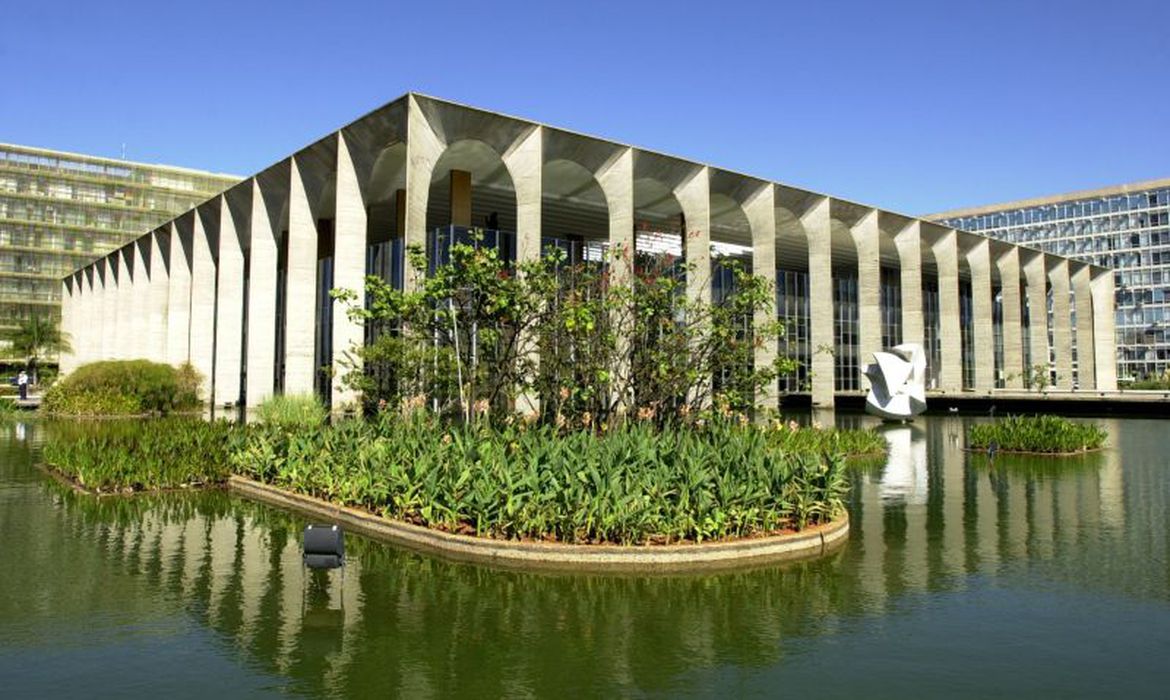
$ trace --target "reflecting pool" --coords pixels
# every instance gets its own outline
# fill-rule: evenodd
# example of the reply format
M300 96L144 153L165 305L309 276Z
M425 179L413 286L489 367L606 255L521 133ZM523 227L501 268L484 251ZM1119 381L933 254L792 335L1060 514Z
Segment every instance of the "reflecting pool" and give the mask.
M94 499L64 488L33 466L49 425L0 425L0 692L6 697L116 696L120 697L395 696L771 696L800 693L828 696L1165 696L1170 683L1170 473L1165 447L1170 420L1100 419L1110 434L1110 449L1070 461L1000 457L995 461L962 451L965 417L944 416L888 428L889 462L855 469L850 542L843 550L821 561L706 576L630 577L527 574L448 562L349 535L345 571L311 575L300 568L300 518L220 492Z

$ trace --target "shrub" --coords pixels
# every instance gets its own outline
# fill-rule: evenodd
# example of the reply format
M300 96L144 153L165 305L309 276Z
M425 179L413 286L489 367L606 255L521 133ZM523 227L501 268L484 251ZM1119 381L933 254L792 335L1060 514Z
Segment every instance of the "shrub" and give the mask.
M1054 415L1013 416L990 423L973 424L967 429L967 448L986 450L994 443L999 451L1068 454L1098 449L1103 446L1107 435L1105 431L1096 425L1075 422Z
M721 400L738 412L749 411L755 394L795 365L781 356L768 366L754 365L757 342L783 333L783 325L773 320L774 294L768 282L727 258L717 265L728 280L711 302L692 299L686 293L687 274L709 285L711 273L669 256L633 255L627 250L612 250L612 267L596 261L570 264L564 252L553 247L537 260L513 263L501 257L497 248L480 245L481 234L472 234L470 242L451 245L449 262L431 265L421 249L411 247L407 257L418 284L410 291L401 291L375 275L367 278L365 290L334 290L334 296L348 307L347 313L370 329L372 337L354 345L343 383L361 391L367 410L424 395L442 414L468 420L483 405L498 415L509 411L520 395L539 397L544 421L589 415L602 422L621 413L654 412L659 423L670 422L680 409L692 414ZM629 269L628 284L611 284L612 270Z
M48 413L84 416L113 415L133 415L149 413L166 414L175 411L194 409L200 405L198 389L201 379L197 371L188 364L178 370L169 365L142 360L96 362L79 367L63 379L55 383L45 394L41 407Z
M51 423L43 450L45 461L89 490L103 492L173 488L222 482L228 475L228 460L233 434L231 425L224 421L210 422L188 418L169 418L155 421L105 422L99 425Z
M328 417L328 411L314 394L302 394L300 395L274 395L264 400L256 409L256 417L260 423L282 427L286 429L307 429L323 425Z
M1170 390L1170 373L1163 373L1162 375L1154 377L1126 382L1118 382L1122 389L1141 390Z

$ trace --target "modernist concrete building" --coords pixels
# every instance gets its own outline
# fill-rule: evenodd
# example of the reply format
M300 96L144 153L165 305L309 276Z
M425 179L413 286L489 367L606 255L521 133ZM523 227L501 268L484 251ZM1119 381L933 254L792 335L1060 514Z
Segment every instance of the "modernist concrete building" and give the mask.
M836 393L864 390L861 368L874 350L903 342L924 343L928 352L931 387L934 391L993 390L999 377L1006 388L1021 389L1030 359L1052 357L1062 386L1070 387L1073 352L1080 350L1082 388L1114 389L1113 276L1105 269L904 215L662 154L410 93L308 146L64 279L64 326L76 339L65 369L100 358L142 357L175 363L189 360L205 375L213 402L255 404L274 392L319 392L337 406L355 399L328 371L353 344L363 342L363 327L333 308L329 288L361 289L365 274L377 274L402 286L415 283L403 271L403 247L452 239L464 227L490 221L492 238L514 259L535 259L550 244L566 246L585 257L602 251L677 246L699 270L713 269L712 260L723 254L741 255L755 273L776 281L778 312L793 328L787 339L759 345L758 362L789 352L802 364L799 376L758 398L771 405L780 390L809 391L816 405L832 405ZM713 295L712 274L687 279L687 293L698 300ZM609 270L617 283L630 279L629 256L612 255ZM1049 295L1054 299L1052 317L1028 311L1046 308ZM1071 332L1074 292L1079 332Z
M175 167L145 164L0 143L0 334L33 315L59 317L61 277L136 238L143 233L238 182L240 178Z
M1142 379L1161 376L1170 370L1170 178L1053 196L950 211L930 216L932 220L1009 242L1035 246L1046 252L1110 268L1115 270L1118 377L1125 379Z

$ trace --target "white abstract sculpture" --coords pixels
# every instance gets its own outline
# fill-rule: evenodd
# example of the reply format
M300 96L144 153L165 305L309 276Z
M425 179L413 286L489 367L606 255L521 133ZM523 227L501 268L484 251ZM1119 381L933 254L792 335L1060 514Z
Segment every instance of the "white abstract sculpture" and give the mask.
M866 401L866 412L891 420L907 420L923 412L926 408L925 387L926 361L922 346L915 344L901 344L888 350L873 353L874 363L867 366L864 372L870 382L870 389Z

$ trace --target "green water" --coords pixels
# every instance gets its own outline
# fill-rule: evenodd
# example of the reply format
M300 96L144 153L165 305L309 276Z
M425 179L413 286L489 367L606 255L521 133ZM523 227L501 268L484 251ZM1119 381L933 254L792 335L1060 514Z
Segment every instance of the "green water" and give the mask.
M574 577L525 574L451 563L349 536L349 564L342 575L305 575L298 560L301 519L221 493L96 500L63 488L34 467L44 426L0 426L0 697L253 697L265 695L419 697L805 696L1167 696L1170 692L1170 475L1166 449L1170 420L1106 419L1112 448L1057 468L1042 459L999 459L994 466L961 450L964 418L944 416L893 433L890 462L857 472L851 504L852 534L845 550L818 562L699 577Z

